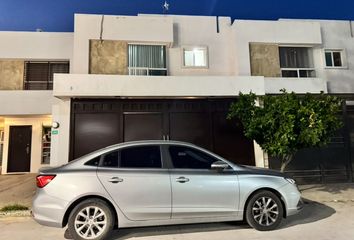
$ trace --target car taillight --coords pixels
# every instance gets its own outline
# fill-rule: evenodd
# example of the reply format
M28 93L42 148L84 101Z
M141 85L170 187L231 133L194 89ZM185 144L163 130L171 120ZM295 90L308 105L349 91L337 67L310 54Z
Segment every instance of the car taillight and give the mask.
M56 175L38 175L36 178L37 187L39 188L43 188L44 187L54 179Z

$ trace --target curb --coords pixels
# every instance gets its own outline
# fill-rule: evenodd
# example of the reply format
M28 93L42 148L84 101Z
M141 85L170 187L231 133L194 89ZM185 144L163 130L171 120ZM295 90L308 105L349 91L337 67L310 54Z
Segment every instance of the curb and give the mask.
M13 217L31 217L30 210L25 210L23 211L14 211L0 212L0 218Z

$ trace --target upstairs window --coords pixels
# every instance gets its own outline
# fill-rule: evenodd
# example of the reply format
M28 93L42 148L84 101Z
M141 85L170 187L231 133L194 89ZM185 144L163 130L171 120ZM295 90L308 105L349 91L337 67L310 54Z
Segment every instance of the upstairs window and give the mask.
M305 47L279 47L280 61L280 65L281 69L282 77L293 77L297 78L316 77L315 71L313 63L313 58L312 49Z
M331 68L340 68L344 67L344 57L343 50L327 50L329 49L325 50L325 57L326 67Z
M129 75L146 75L165 76L167 75L166 56L166 47L162 45L137 45L129 44L128 49L128 63Z
M207 47L184 47L183 50L183 66L189 68L207 68L208 66L208 54Z
M69 62L34 62L25 62L24 86L26 90L53 90L53 79L55 73L69 73Z

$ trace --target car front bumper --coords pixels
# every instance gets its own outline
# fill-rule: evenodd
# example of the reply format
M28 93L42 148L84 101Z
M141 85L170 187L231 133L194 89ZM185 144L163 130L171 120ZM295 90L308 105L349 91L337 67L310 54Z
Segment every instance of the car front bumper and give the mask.
M301 197L301 194L295 184L291 184L289 183L279 189L280 192L283 197L284 202L286 206L286 216L290 216L298 213L303 207L303 201Z

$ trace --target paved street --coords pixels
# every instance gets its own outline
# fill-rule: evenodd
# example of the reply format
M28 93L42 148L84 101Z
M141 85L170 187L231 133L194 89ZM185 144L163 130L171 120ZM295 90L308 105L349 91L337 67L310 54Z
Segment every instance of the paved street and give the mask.
M133 229L126 229L115 232L112 239L166 240L216 240L214 239L223 240L238 239L246 240L250 239L275 240L279 239L294 240L318 239L321 240L350 240L354 239L354 200L346 201L332 201L321 203L315 202L306 204L303 210L299 215L288 218L284 223L279 230L268 232L259 232L249 228L246 224L238 223L199 224L195 225L156 227ZM48 228L39 225L30 218L0 218L0 239L11 239L13 240L34 239L38 240L43 239L64 239L65 229Z

